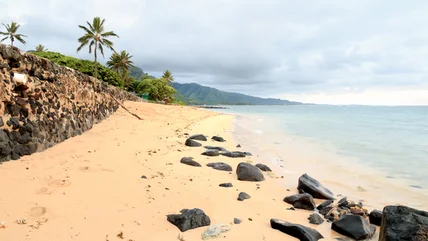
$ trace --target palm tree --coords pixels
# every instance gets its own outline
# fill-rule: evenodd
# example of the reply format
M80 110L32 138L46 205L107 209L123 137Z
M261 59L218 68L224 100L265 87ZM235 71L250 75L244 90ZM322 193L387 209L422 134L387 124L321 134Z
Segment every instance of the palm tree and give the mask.
M20 25L15 22L11 21L13 22L9 25L10 24L1 24L6 28L6 32L1 32L0 30L0 35L4 35L7 36L0 40L0 42L1 42L9 38L10 38L11 44L12 47L15 40L15 39L24 44L27 42L22 38L27 36L22 34L18 34L17 32L20 26Z
M174 81L174 77L173 77L171 72L169 70L165 70L162 77L164 79L169 83L167 84L171 84Z
M81 25L78 26L85 31L85 35L79 38L78 40L81 45L77 48L77 52L81 50L84 47L89 44L89 53L92 53L92 48L94 45L94 66L95 78L97 78L97 49L99 49L104 58L104 53L103 46L104 46L114 51L113 46L113 42L107 39L107 37L115 36L120 37L112 31L104 32L104 25L105 19L101 20L100 17L95 17L92 24L87 21L89 28Z
M43 52L48 51L48 49L44 47L46 46L40 44L36 46L35 51L38 52Z
M133 61L130 60L133 56L128 53L124 50L119 53L115 52L111 55L111 56L109 61L107 61L107 65L110 69L114 70L118 73L122 73L122 79L124 82L126 88L129 87L133 80L128 76L129 70L129 68L133 67Z

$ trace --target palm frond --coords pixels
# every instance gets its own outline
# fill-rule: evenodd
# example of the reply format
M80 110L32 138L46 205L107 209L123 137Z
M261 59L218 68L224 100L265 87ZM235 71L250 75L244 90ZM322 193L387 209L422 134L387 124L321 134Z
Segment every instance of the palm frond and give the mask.
M87 21L86 22L88 25L92 33L95 33L96 32L93 25Z
M26 42L23 38L22 40L22 35L18 35L20 36L16 35L15 38L20 42L23 44L26 44Z
M95 43L95 42L96 41L92 40L89 45L89 53L92 53L92 48Z
M101 33L101 36L104 37L114 36L119 38L119 36L115 33L113 31L109 31L107 32Z
M0 40L0 42L2 42L10 37L8 36L4 37L4 38Z
M103 44L99 44L98 46L101 53L104 59L104 53L102 45Z
M104 39L101 40L102 44L104 45L113 51L114 51L113 44L114 43L109 40L104 38Z
M94 35L93 31L89 30L87 27L80 25L78 25L78 27L84 30L87 34Z

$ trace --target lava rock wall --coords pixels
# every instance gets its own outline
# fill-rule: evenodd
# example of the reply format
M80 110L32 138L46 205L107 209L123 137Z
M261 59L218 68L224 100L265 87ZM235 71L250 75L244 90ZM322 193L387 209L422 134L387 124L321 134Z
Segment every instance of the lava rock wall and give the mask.
M119 105L115 100L122 102L127 100L132 101L142 101L134 95L89 76L69 68L57 65L46 59L38 57L29 53L25 53L16 48L0 44L0 163L9 160L16 160L23 156L42 151L69 138L79 135L88 130L95 124L100 122L118 109ZM26 82L16 81L18 75L27 75Z

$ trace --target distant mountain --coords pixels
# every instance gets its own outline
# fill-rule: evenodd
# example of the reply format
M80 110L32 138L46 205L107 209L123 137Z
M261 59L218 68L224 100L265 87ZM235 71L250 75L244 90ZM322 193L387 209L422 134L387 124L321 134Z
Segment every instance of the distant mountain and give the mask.
M208 87L193 83L183 84L173 82L172 85L177 91L176 98L188 104L226 105L230 104L231 105L292 105L301 104L303 103L271 98L264 98L256 97L238 93L228 92L218 90L214 88Z
M129 69L129 75L133 77L138 80L143 76L145 75L144 71L140 68L136 66L134 66Z

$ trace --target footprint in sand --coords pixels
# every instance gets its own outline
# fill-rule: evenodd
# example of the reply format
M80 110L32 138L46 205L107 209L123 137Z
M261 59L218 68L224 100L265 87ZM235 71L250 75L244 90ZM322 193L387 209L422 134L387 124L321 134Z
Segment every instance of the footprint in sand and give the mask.
M44 194L49 195L53 193L53 190L50 190L50 189L46 187L43 187L39 189L35 192L38 194Z
M39 206L31 208L29 212L29 216L34 217L38 217L42 216L47 212L46 208L41 206Z
M48 184L49 186L54 187L66 187L71 185L71 182L69 180L63 179L53 179L48 182Z

